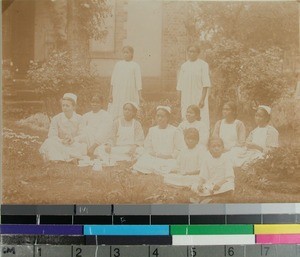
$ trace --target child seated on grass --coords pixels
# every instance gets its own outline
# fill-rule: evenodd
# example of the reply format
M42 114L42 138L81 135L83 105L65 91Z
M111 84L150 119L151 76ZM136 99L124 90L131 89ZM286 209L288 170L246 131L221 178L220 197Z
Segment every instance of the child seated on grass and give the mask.
M250 163L254 161L259 158L263 158L266 153L275 148L279 146L278 141L279 134L277 130L273 126L269 125L271 112L271 108L264 105L260 105L257 110L255 116L255 120L257 127L251 132L246 140L246 151L238 156L235 162L238 167L244 166L245 167Z
M224 154L224 144L221 138L216 137L215 139L214 137L209 140L208 145L208 150L205 155L202 161L200 169L200 174L198 178L198 185L191 188L195 191L198 191L201 196L205 196L219 194L234 190L235 185L234 182L234 177L235 177L232 163L228 155Z
M177 163L176 168L172 170L172 174L168 174L164 176L164 182L168 184L179 186L183 186L190 187L194 184L198 177L200 172L201 163L206 151L204 146L199 144L199 131L195 128L189 128L184 131L184 137L186 148L181 150L177 159Z

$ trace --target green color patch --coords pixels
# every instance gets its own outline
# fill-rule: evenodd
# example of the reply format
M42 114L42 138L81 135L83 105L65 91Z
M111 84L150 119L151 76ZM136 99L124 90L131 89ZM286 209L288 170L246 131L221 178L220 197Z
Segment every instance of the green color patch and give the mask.
M252 225L171 225L170 228L170 234L173 235L221 235L240 234L254 234L254 226Z

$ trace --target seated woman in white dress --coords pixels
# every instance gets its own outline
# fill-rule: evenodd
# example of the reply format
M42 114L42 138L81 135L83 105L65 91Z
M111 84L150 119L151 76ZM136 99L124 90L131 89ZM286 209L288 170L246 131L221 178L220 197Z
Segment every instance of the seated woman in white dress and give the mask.
M202 160L206 152L206 148L201 144L199 144L199 131L195 128L189 128L184 131L184 137L186 148L182 149L179 154L177 160L177 164L174 170L171 171L171 174L166 174L164 178L164 182L168 184L179 186L191 187L197 182L200 171Z
M169 124L170 117L171 113L171 108L167 106L158 106L156 113L156 121L157 125L150 128L147 136L144 143L145 153L139 158L137 162L133 167L133 171L138 171L144 173L153 173L164 174L168 173L176 167L176 158L178 154L178 144L176 144L176 127Z
M123 117L115 119L113 123L112 134L111 139L106 143L101 152L101 159L111 159L115 161L129 161L135 159L143 153L144 135L143 129L139 121L135 119L137 114L138 106L135 102L128 102L123 105Z
M180 140L180 143L183 148L186 148L186 143L184 137L184 131L189 128L195 128L198 130L199 134L199 144L206 147L208 141L209 135L209 130L207 125L201 120L200 109L197 105L191 105L187 108L186 115L186 120L183 121L179 124L178 129L178 140Z
M235 164L239 167L248 164L258 158L263 158L266 153L275 148L279 146L278 140L279 134L277 130L273 126L269 125L270 120L271 116L271 109L269 106L261 105L260 104L255 115L255 120L257 127L251 132L246 140L246 151L238 156Z
M245 145L246 135L246 130L244 125L243 122L237 119L237 107L235 103L233 102L228 102L223 105L222 113L223 117L223 119L218 121L215 125L213 133L213 137L219 137L223 140L224 144L225 151L229 151L233 148L236 147L242 147Z
M87 154L92 157L100 154L97 152L101 149L100 146L108 141L111 136L113 120L111 116L107 111L103 110L103 97L97 94L94 94L91 100L91 107L92 111L87 113L82 116L82 121L80 125L80 132L78 137L76 137L76 141L87 144Z
M45 141L40 148L39 152L43 157L45 161L70 161L74 158L77 158L81 156L86 154L86 145L75 142L74 138L78 135L79 129L79 125L81 121L81 116L75 112L77 97L75 94L69 93L65 93L61 101L62 109L63 112L53 117L51 121L47 139Z
M197 186L192 189L199 192L199 194L203 196L219 194L234 190L235 187L234 178L235 177L232 163L228 155L224 154L224 144L221 138L210 138L208 145L208 150L205 155L201 164L199 177Z

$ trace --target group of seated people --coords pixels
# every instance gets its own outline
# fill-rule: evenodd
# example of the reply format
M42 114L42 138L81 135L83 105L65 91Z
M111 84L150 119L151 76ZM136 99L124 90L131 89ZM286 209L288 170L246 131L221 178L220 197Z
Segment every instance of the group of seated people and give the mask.
M133 102L123 104L123 116L114 120L108 112L103 109L103 97L97 94L93 95L90 104L92 110L82 116L76 113L77 95L70 93L66 93L61 100L62 112L52 118L47 138L40 148L40 152L45 161L67 161L79 160L87 156L106 162L112 159L116 161L134 161L132 171L136 173L155 173L163 176L165 183L178 186L189 187L201 195L210 195L224 193L234 190L234 167L239 167L263 157L271 149L278 146L278 131L269 124L271 108L263 105L259 106L255 115L256 128L246 138L246 130L243 122L237 119L237 108L234 102L225 103L223 107L223 119L217 122L211 134L208 126L201 121L200 110L196 104L188 107L185 120L176 127L170 124L170 118L172 111L169 106L157 106L155 119L156 125L150 128L146 137L141 124L136 118L139 106Z

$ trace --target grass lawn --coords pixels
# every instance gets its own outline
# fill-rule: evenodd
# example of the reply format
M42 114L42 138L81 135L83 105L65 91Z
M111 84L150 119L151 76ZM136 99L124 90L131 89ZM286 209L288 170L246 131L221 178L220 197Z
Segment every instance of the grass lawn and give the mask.
M18 126L12 120L6 119L4 125L3 154L2 172L3 204L118 204L183 203L226 203L299 202L300 196L300 190L299 181L292 180L274 181L270 179L258 179L253 175L236 171L236 191L231 195L222 195L211 197L200 197L189 189L174 187L164 184L161 176L153 174L148 175L142 174L135 174L131 172L132 163L121 163L116 167L104 168L101 172L93 171L91 167L79 167L72 163L45 164L38 152L40 145L46 137L46 133Z

